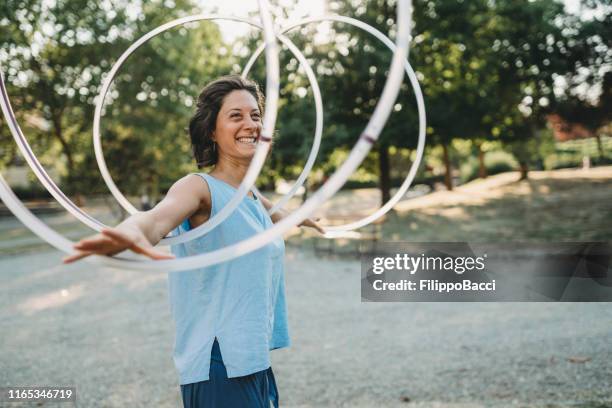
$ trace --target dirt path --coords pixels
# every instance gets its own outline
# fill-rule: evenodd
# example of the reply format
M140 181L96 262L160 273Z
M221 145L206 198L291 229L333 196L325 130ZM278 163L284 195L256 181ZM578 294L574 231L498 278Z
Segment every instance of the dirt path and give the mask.
M451 304L443 303L403 304L361 303L359 260L314 256L308 236L294 235L285 258L292 348L272 352L283 407L414 407L425 408L530 407L612 408L612 303L491 303ZM118 271L82 265L59 266L60 255L14 224L2 229L30 243L26 254L2 253L0 263L0 385L76 385L80 407L177 407L181 405L176 373L172 363L173 324L169 312L165 274ZM384 226L385 239L438 240L567 240L610 239L612 235L612 167L593 170L585 175L575 171L560 171L549 174L532 173L532 180L518 183L512 174L501 175L449 191L406 201ZM343 192L330 206L341 210L357 201L362 209L377 203L375 194L361 192L352 196Z
M287 284L292 348L273 352L273 364L284 407L565 407L612 407L612 304L529 304L448 304L444 303L398 304L361 303L359 292L360 269L358 261L319 259L306 250L289 249L286 260ZM78 387L79 407L179 407L180 403L176 374L171 360L173 328L168 306L165 274L106 270L80 266L55 266L60 255L56 251L3 259L0 266L1 385L73 384Z

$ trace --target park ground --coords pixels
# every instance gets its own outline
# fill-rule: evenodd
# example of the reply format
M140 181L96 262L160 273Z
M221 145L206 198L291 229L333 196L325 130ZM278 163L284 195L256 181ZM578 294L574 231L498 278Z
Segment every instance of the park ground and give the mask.
M360 265L357 257L340 255L353 242L337 240L337 253L318 255L312 249L321 243L313 234L292 232L287 238L286 273L292 347L271 353L283 407L409 407L430 408L521 407L559 407L592 408L612 407L612 303L362 303L360 296ZM179 407L180 395L172 359L173 327L167 299L166 274L119 271L82 264L60 265L61 254L39 240L9 216L0 220L0 385L77 385L78 407ZM506 173L464 185L451 192L441 191L400 202L381 226L383 239L415 241L532 242L610 240L612 236L612 166L584 170L560 170L552 172L533 172L529 181L517 181L517 173ZM339 194L318 215L335 222L366 212L379 202L376 190L358 190ZM73 238L87 232L63 213L44 216L48 223ZM102 209L90 208L95 215L113 221Z

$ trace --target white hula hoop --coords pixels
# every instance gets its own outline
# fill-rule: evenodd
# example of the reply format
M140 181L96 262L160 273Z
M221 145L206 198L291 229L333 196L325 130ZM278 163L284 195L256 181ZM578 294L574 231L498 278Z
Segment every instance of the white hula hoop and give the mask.
M316 118L315 123L315 135L312 147L303 169L298 178L288 192L276 203L268 210L268 214L271 215L282 209L287 202L295 195L300 187L302 187L311 171L319 151L323 128L323 114L322 99L317 79L310 65L306 60L303 54L298 51L298 53L291 51L298 59L300 65L304 67L307 76L312 88L315 101ZM251 56L244 68L241 75L245 78L252 68L256 60L264 49L264 45L262 43ZM291 45L290 49L295 46L292 42L282 35L287 30L281 29L280 35L278 33L279 38L284 38L288 41L287 46ZM258 189L253 187L257 195L262 196Z
M97 99L94 117L93 137L95 156L101 174L112 195L123 208L131 214L141 212L132 205L117 187L108 170L102 149L100 126L101 116L104 100L113 81L118 71L126 60L139 48L152 38L164 32L177 26L196 21L224 19L244 23L262 29L261 25L246 19L228 16L202 14L180 18L167 23L151 31L140 38L127 49L114 64L104 82ZM156 245L170 245L187 242L208 233L223 222L237 208L248 193L248 189L241 195L239 190L221 211L201 225L179 235L164 238ZM303 55L291 41L282 35L276 36L283 42L296 57L305 69L313 90L317 117L315 131L315 141L309 157L311 167L305 168L307 174L314 163L320 144L323 128L323 111L321 95L314 73ZM255 180L263 166L263 161L260 166L256 168ZM246 71L241 75L246 78ZM254 167L252 162L249 170Z
M341 232L346 232L360 228L370 223L383 216L395 206L407 191L415 177L419 167L424 152L426 137L426 118L425 105L423 95L415 73L407 58L404 60L404 68L411 82L415 95L419 120L419 124L418 141L415 160L411 164L408 174L397 192L381 207L372 214L354 222L342 225L332 226L322 226L326 231L325 237L330 238L341 236ZM333 16L326 16L307 18L289 25L281 30L283 34L290 30L309 23L324 21L333 21L340 22L355 26L369 33L384 43L391 51L395 52L396 48L395 44L384 34L375 28L368 24L350 17ZM262 51L261 46L256 50L254 55L258 55Z
M54 198L70 213L83 223L96 231L109 227L88 214L81 209L65 195L48 174L33 152L14 115L2 76L0 94L0 104L14 139L19 149L38 179ZM244 198L259 173L269 149L271 138L266 135L273 135L273 127L276 117L276 108L278 104L278 94L274 97L268 98L267 105L271 113L265 113L262 134L253 159L244 179L232 201L218 215L228 216L233 208L227 208L231 206L237 207L241 201L236 199L241 193ZM154 36L175 26L189 22L206 19L210 16L196 15L176 20L161 26L142 37L123 54L118 62L123 62L134 50ZM121 194L114 184L103 161L98 161L102 175L108 185L108 180L112 183L109 188L115 197L130 213L139 212ZM208 231L200 230L193 234L197 229L175 237L165 238L158 244L169 245L187 241L203 234ZM266 84L268 89L273 86L278 90L278 79L273 81L270 77L279 72L277 62L268 66ZM99 139L99 122L94 121L94 148L97 160L101 151ZM107 79L102 89L101 95L105 95L111 83ZM224 219L218 219L207 226L209 231ZM101 110L101 103L96 103L96 114L98 118ZM247 175L254 180L250 185L246 185ZM112 79L117 69L113 69L108 79ZM276 41L274 41L273 53L277 55ZM255 23L244 21L260 28L265 28ZM271 20L268 29L272 29ZM118 68L117 62L113 68ZM131 207L126 208L125 203ZM263 34L267 36L265 29ZM266 53L270 50L266 47Z
M150 271L181 271L214 265L255 250L267 244L286 231L306 218L322 203L334 194L348 178L365 157L378 137L391 111L399 90L403 77L403 64L406 57L410 32L411 5L409 0L399 0L397 10L398 31L397 46L383 91L375 110L359 140L347 159L342 165L318 191L297 210L263 232L250 238L224 248L203 254L173 260L151 261L132 261L113 258L94 256L92 261L116 267ZM0 195L9 207L22 222L45 240L68 253L72 252L71 242L58 234L32 215L14 195L1 177L0 179ZM266 36L266 41L274 41L268 9L260 0L260 3ZM266 49L266 60L269 64L269 53ZM278 91L278 81L274 85ZM278 68L278 59L276 59L276 68ZM54 238L61 238L54 243Z
M412 81L417 103L417 108L419 116L419 121L423 124L420 128L415 160L412 164L406 177L397 192L381 207L373 213L361 219L348 224L332 226L322 226L326 231L325 238L333 238L342 236L342 233L360 228L370 223L383 216L395 206L408 190L418 170L424 151L426 136L426 122L425 107L421 89L417 81ZM359 20L345 16L327 15L329 16L312 17L303 19L282 28L279 33L284 34L293 29L313 22L330 21L334 21L348 24L364 30L384 43L391 51L395 51L395 44L384 34L372 26ZM263 51L263 47L259 46L253 54L245 67L245 71L252 66L255 60ZM410 77L416 77L413 68L406 58L405 65L406 74ZM275 207L281 208L291 198L286 196L277 203ZM295 190L301 186L311 170L311 166L306 174L302 173L303 177L300 184L296 183Z

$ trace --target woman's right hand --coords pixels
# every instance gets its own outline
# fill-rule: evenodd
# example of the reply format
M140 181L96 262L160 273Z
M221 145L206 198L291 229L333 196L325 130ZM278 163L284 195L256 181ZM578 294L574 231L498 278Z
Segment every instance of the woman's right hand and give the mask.
M116 227L103 229L100 233L92 237L82 239L73 246L76 252L64 258L63 263L70 263L91 255L102 255L111 256L128 249L136 253L144 255L155 260L174 259L173 255L160 251L153 246L195 212L204 208L209 212L211 204L209 186L201 177L195 174L191 174L182 178L172 186L162 201L151 210L134 214L125 220Z
M63 259L63 263L71 263L91 255L102 255L111 256L128 249L136 253L144 255L155 260L174 259L173 255L158 250L153 247L142 232L137 229L131 229L127 230L116 228L105 228L98 234L92 237L83 239L74 244L73 247L76 251L74 254L67 256Z

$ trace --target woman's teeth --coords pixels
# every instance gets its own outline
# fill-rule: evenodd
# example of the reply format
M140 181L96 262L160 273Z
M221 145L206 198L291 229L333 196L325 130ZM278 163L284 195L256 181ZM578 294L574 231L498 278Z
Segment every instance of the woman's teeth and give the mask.
M254 145L257 139L254 137L242 137L237 139L237 141L240 143Z

